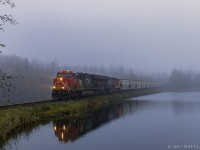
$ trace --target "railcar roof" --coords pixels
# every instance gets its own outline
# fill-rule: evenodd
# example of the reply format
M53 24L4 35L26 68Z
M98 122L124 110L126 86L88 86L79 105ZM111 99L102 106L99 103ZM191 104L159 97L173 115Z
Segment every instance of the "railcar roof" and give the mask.
M146 82L151 82L149 81L139 80L127 79L120 79L123 80L135 81Z
M92 74L87 73L77 72L77 74L91 76L93 78L97 79L106 80L110 78L110 77L102 75Z

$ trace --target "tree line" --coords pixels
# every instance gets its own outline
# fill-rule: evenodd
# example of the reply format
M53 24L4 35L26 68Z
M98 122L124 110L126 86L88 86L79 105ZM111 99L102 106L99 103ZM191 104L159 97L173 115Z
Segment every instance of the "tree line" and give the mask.
M88 73L104 75L125 79L141 80L152 81L157 81L164 82L166 86L171 88L182 89L189 89L200 88L200 73L196 73L192 71L186 71L179 69L173 69L170 75L150 76L142 74L136 74L132 69L126 69L122 66L117 66L119 67L113 66L108 67L100 66L102 67L88 66L59 66L56 60L48 63L41 63L35 60L31 61L26 58L21 58L15 55L4 55L0 54L0 104L5 103L12 103L16 103L28 101L35 101L47 99L51 98L51 89L53 82L53 78L55 77L58 70L71 70L77 72L84 72Z
M196 73L192 71L186 71L179 69L173 69L169 78L168 82L168 86L172 88L179 89L199 89L200 87L200 73Z
M5 72L8 77L9 75L14 78L13 79L11 83L11 81L9 82L13 85L8 86L2 85L4 87L0 88L0 98L1 102L0 103L7 103L9 99L9 103L16 103L28 101L38 100L42 100L50 98L52 80L53 76L53 72L57 69L55 65L52 63L53 64L42 65L35 61L30 62L27 58L23 59L14 55L10 56L2 55L0 55L0 68L2 73L1 77ZM0 82L3 81L0 78Z
M77 72L84 72L88 73L104 75L114 77L125 79L144 80L154 80L149 76L141 75L137 75L130 69L126 69L122 66L117 67L113 66L109 67L80 66L59 66L56 60L48 63L40 63L34 60L32 61L26 58L21 58L15 55L5 55L0 54L0 70L1 70L0 74L2 77L4 72L8 77L9 75L10 84L9 86L1 85L5 87L3 88L0 87L0 104L5 103L18 103L20 102L49 99L51 96L51 89L53 82L53 78L55 77L58 70L71 70ZM0 77L0 85L2 80Z

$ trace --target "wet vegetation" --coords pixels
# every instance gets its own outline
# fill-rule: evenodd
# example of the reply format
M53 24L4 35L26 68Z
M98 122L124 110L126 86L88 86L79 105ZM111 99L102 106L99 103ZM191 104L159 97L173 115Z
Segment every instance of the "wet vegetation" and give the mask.
M41 104L30 106L19 106L15 108L9 108L0 110L0 135L1 143L5 143L8 139L9 136L16 132L17 129L21 128L25 128L29 126L31 126L35 124L39 124L43 122L48 122L52 120L55 120L63 118L67 118L70 120L78 120L92 116L95 112L97 112L101 109L109 106L122 103L125 98L153 93L160 92L159 90L145 90L147 91L143 91L127 92L118 94L106 95L102 96L85 98L80 100L69 101L65 101L57 102L49 104Z

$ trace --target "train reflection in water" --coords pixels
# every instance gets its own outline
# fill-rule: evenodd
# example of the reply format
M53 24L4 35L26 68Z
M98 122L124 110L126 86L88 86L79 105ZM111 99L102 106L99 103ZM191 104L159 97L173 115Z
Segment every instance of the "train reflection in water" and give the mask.
M80 137L93 130L96 129L102 125L111 121L122 116L135 111L139 109L137 108L140 107L141 108L147 104L147 102L129 101L125 101L124 103L106 108L103 109L98 112L94 113L90 118L86 118L81 120L75 121L77 122L64 120L55 121L54 123L54 127L55 135L58 137L59 141L66 143L72 142L79 138Z

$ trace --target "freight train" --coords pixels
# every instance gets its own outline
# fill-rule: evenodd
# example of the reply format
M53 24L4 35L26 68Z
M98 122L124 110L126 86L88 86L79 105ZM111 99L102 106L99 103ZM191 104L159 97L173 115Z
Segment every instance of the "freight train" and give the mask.
M144 81L135 80L121 79L116 78L107 76L78 72L74 72L69 70L62 70L57 72L57 76L53 80L52 98L55 99L68 99L82 97L82 96L97 95L112 93L123 91L133 90L140 89L144 89L155 88L159 86L156 82Z

